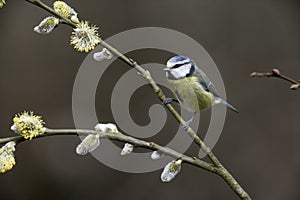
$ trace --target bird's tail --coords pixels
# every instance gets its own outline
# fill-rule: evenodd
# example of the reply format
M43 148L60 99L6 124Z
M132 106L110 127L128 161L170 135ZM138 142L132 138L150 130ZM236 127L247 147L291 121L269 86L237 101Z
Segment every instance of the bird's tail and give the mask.
M223 99L219 97L216 97L215 100L216 103L220 103L227 106L229 108L233 111L237 113L239 113L239 111L233 106Z

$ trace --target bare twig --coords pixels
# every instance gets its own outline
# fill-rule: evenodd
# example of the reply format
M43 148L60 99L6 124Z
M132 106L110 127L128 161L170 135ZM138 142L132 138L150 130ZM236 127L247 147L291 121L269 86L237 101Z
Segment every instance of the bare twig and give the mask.
M290 87L290 89L296 90L296 89L300 88L300 81L297 81L287 76L281 74L281 72L277 69L273 69L272 72L261 73L255 72L253 72L249 75L252 77L276 77L289 82L293 84Z

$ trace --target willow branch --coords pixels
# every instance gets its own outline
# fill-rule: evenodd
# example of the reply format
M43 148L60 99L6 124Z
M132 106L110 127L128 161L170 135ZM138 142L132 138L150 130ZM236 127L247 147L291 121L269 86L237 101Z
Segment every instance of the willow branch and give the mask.
M102 46L106 48L117 57L124 62L129 65L137 71L140 76L147 80L154 91L162 102L164 101L166 97L161 89L156 83L152 77L149 71L141 67L137 62L130 58L129 58L110 45L104 41L102 40L100 44ZM187 128L187 132L197 145L208 155L211 160L215 165L220 167L222 165L221 164L216 157L212 152L210 148L205 145L205 144L191 128ZM30 3L42 8L54 15L67 22L71 26L76 28L76 24L64 17L65 16L60 15L54 10L43 3L39 0L32 1L28 0L24 0ZM180 124L184 126L185 122L182 118L180 114L176 111L172 105L168 104L166 106L168 109Z
M300 81L295 80L289 77L282 74L281 73L278 69L273 69L272 72L261 73L255 72L251 73L250 76L253 77L275 77L286 81L292 83L292 86L291 84L290 89L296 90L296 89L300 88Z
M187 130L188 135L192 138L195 143L204 151L217 169L216 173L220 175L229 185L236 193L241 199L252 199L249 195L241 186L230 173L222 164L214 154L211 150L200 138L195 132L194 130L189 127ZM99 44L106 48L112 53L120 59L138 71L138 74L148 81L149 84L162 102L164 101L166 97L161 88L157 85L155 81L152 77L149 71L144 69L135 61L127 57L114 48L104 41ZM171 113L180 124L184 126L185 122L181 116L174 108L171 104L167 104L166 106Z
M187 130L188 135L192 138L195 143L204 151L212 162L216 169L215 173L221 176L229 185L241 199L251 199L251 198L235 179L221 163L211 150L190 127ZM140 76L147 80L149 84L152 88L158 97L162 102L167 98L159 86L158 86L148 70L146 70L140 66L137 62L130 58L129 58L107 43L102 40L100 45L106 48L117 57L124 62L136 70ZM51 8L44 4L39 0L29 1L31 0L25 0L39 7L44 9L65 21L72 27L77 27L74 23L62 16L58 14ZM185 122L177 111L176 111L172 105L168 104L167 103L166 107L180 124L184 126Z
M98 134L102 138L108 139L110 140L123 142L132 144L136 147L139 147L161 152L166 155L167 155L176 159L180 158L184 162L206 170L215 173L218 171L216 167L211 164L194 157L191 157L180 153L170 148L162 146L156 143L142 140L134 138L135 137L128 136L120 132L116 133L103 132L99 131L92 130L74 129L47 129L43 134L38 136L32 139L35 139L52 136L63 135L77 135L86 136L90 134ZM0 144L4 144L11 141L15 141L17 143L25 142L26 141L31 141L25 139L21 136L14 136L16 137L2 138L0 140Z
M69 25L74 28L76 27L76 24L71 21L55 11L55 10L51 8L42 2L43 1L37 0L32 1L30 0L25 0L25 1L30 3L41 8L42 8L52 14L60 19L62 19L65 24Z

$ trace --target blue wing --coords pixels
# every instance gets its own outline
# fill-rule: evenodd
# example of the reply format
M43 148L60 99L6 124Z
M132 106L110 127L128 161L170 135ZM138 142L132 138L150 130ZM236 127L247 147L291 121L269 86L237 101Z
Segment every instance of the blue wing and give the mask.
M225 105L233 111L238 113L238 110L233 106L219 96L215 87L213 84L202 70L201 71L198 67L195 67L196 71L195 69L194 76L196 76L198 79L198 81L204 89L204 90L213 94L215 98L216 102L218 102ZM193 64L196 66L195 63Z

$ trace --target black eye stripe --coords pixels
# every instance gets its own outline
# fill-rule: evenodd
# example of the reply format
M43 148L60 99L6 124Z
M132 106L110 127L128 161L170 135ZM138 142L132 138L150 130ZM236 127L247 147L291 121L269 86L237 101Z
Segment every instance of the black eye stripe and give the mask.
M180 67L186 64L187 64L191 63L188 61L183 63L177 64L176 64L171 68L174 69L179 68Z
M186 74L186 77L192 76L194 74L195 70L195 67L192 63L190 70L188 74Z

